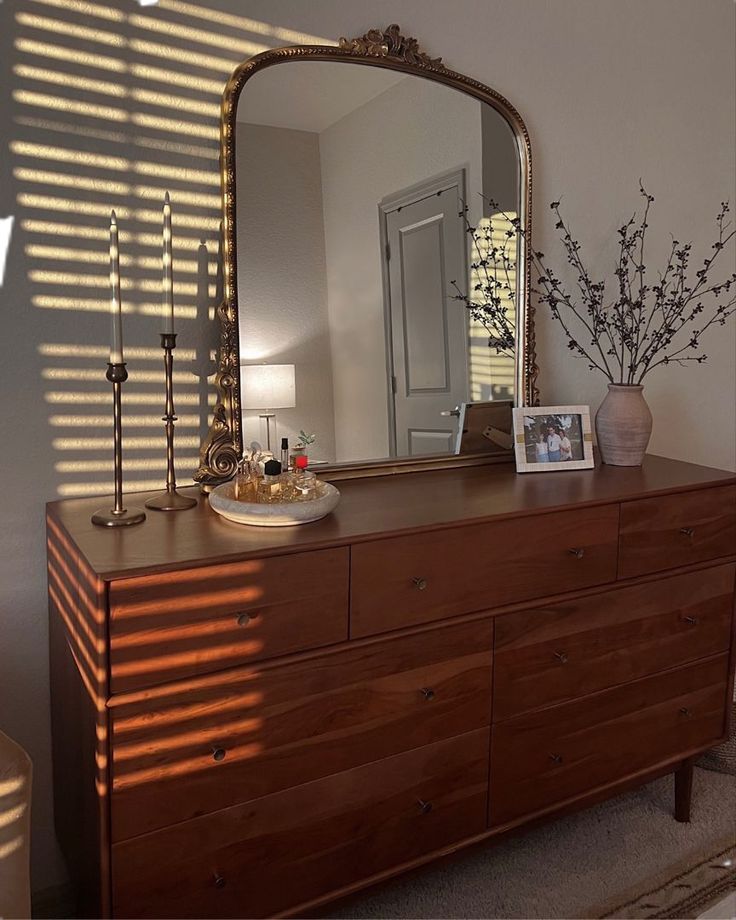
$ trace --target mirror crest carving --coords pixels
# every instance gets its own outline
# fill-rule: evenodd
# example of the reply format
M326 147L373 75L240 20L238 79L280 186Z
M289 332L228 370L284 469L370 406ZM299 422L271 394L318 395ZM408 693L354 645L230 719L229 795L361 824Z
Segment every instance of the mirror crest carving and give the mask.
M415 38L402 36L399 24L391 24L383 31L376 29L370 30L362 36L352 39L340 38L338 47L343 50L353 52L360 55L395 58L409 64L430 67L436 70L447 70L440 57L432 58L425 52L420 49L418 42Z
M338 45L293 46L269 50L245 61L234 72L223 94L221 128L221 168L223 211L223 264L224 296L216 311L220 332L215 383L217 394L211 427L200 449L200 466L194 478L205 490L232 477L243 450L242 402L240 388L241 349L239 338L238 272L236 236L236 174L235 137L238 100L247 81L257 73L281 63L311 60L363 64L426 78L461 91L487 104L501 114L514 135L520 170L519 213L526 230L527 247L531 239L531 150L527 129L519 113L505 98L486 85L448 69L440 57L432 57L421 49L416 39L402 35L399 25L391 24L384 30L375 29L353 39L341 38ZM518 352L516 360L517 400L518 404L535 404L538 400L533 306L529 299L530 279L529 261L520 254L518 265L519 293L517 299L521 312L517 319ZM418 457L405 457L348 465L353 468L351 475L366 475L437 466L490 461L449 456L432 461Z

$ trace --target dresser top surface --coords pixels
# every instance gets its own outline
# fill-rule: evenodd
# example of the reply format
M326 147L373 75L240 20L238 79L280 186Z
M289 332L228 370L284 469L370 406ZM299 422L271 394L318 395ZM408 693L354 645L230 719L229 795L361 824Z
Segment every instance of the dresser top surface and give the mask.
M131 527L103 528L92 524L90 518L97 509L111 505L110 498L75 499L48 503L49 516L61 525L99 578L110 580L261 555L272 555L314 549L430 529L627 500L718 485L736 484L736 474L649 455L641 468L598 466L593 470L546 473L517 474L512 464L482 466L339 481L342 498L337 510L319 522L302 526L270 528L237 525L218 516L195 487L179 490L200 499L194 509L171 513L148 511L145 523ZM151 493L131 493L125 496L126 507L142 506Z

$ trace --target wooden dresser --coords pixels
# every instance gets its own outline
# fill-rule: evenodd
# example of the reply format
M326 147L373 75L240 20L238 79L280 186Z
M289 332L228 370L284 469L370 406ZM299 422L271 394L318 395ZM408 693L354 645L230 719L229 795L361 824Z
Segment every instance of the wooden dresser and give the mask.
M675 773L675 817L688 821L693 757L725 738L734 667L734 589L736 565L736 475L650 456L641 469L603 467L590 471L519 476L509 466L479 467L341 482L342 502L334 516L312 525L283 529L244 528L217 518L203 497L194 511L149 515L143 526L107 531L89 523L100 499L55 502L47 508L56 828L88 913L106 917L258 917L296 914L464 846L573 808L580 808L666 773Z

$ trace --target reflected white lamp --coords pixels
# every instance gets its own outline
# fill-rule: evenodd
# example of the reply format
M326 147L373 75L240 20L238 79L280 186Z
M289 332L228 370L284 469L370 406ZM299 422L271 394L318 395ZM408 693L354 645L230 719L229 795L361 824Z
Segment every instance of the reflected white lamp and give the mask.
M291 364L270 365L266 364L241 365L241 382L244 409L265 410L258 415L266 421L266 430L267 450L271 451L271 437L270 422L275 416L274 409L291 408L296 407L295 392L295 366Z

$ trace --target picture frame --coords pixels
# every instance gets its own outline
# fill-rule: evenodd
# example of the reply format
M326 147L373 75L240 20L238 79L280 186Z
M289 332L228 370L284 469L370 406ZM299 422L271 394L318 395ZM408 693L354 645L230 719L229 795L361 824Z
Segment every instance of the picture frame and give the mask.
M455 447L455 455L475 453L509 453L514 447L512 413L513 403L511 399L480 402L463 402L458 409L458 428Z
M589 405L522 407L513 409L514 444L517 472L556 472L594 468L593 444Z

